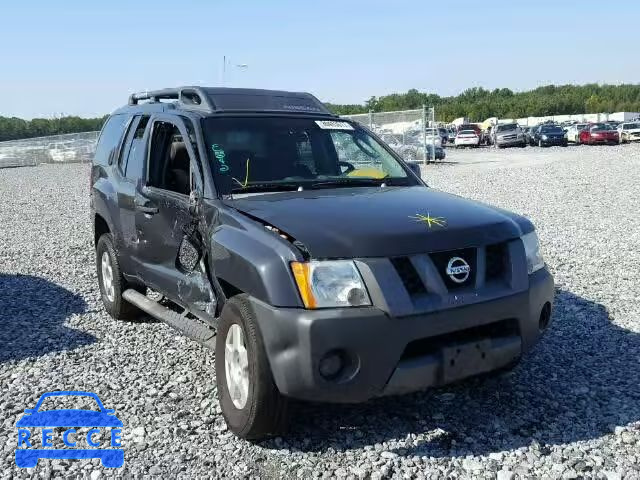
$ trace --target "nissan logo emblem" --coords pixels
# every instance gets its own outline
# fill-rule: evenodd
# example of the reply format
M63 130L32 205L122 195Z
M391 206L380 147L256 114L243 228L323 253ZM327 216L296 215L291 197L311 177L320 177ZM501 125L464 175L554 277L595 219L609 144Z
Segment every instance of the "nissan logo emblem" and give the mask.
M471 270L471 268L467 262L463 258L459 257L452 257L449 261L447 265L446 272L452 281L458 283L464 283L469 277Z

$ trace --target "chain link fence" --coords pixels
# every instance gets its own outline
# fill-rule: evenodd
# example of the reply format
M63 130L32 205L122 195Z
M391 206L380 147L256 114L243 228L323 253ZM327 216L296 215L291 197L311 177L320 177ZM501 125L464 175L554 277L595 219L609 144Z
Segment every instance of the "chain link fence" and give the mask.
M428 162L434 160L440 160L445 157L444 148L447 140L435 126L435 110L426 106L421 109L389 112L370 112L365 114L343 115L342 117L357 122L373 131L405 160L415 162Z
M43 163L56 163L91 162L99 132L96 131L34 138L4 142L0 142L0 168L6 167L33 166Z

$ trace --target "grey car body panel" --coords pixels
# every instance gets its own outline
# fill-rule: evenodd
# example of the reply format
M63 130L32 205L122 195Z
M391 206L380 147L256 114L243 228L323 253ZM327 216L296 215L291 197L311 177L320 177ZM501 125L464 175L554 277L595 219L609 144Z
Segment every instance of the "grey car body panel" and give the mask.
M305 244L314 258L387 257L490 244L513 239L533 230L532 224L523 217L479 203L423 186L395 187L348 188L276 193L227 201L231 206L274 225ZM420 214L444 219L446 226L428 225L415 217Z
M208 250L211 268L215 276L226 281L241 291L250 293L255 298L275 306L303 307L290 270L290 262L304 260L302 254L286 240L275 233L266 229L264 225L222 204L217 208L218 218L211 225L209 237L210 245Z

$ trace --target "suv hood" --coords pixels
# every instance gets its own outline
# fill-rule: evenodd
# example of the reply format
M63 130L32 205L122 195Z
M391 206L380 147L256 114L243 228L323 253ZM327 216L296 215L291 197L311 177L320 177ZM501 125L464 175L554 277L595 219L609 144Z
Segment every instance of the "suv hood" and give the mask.
M313 258L390 257L492 244L516 238L533 230L533 225L526 219L512 213L426 187L365 187L262 194L227 200L226 204L244 213L276 227L305 245ZM437 217L438 222L418 219L418 215Z

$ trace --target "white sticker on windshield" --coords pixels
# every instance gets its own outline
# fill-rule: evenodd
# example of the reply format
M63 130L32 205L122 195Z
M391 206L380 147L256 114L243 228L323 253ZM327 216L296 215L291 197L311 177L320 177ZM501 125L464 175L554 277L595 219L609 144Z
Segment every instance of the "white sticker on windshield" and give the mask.
M330 121L316 120L315 122L319 127L323 129L340 130L354 130L353 126L347 122L339 121Z

